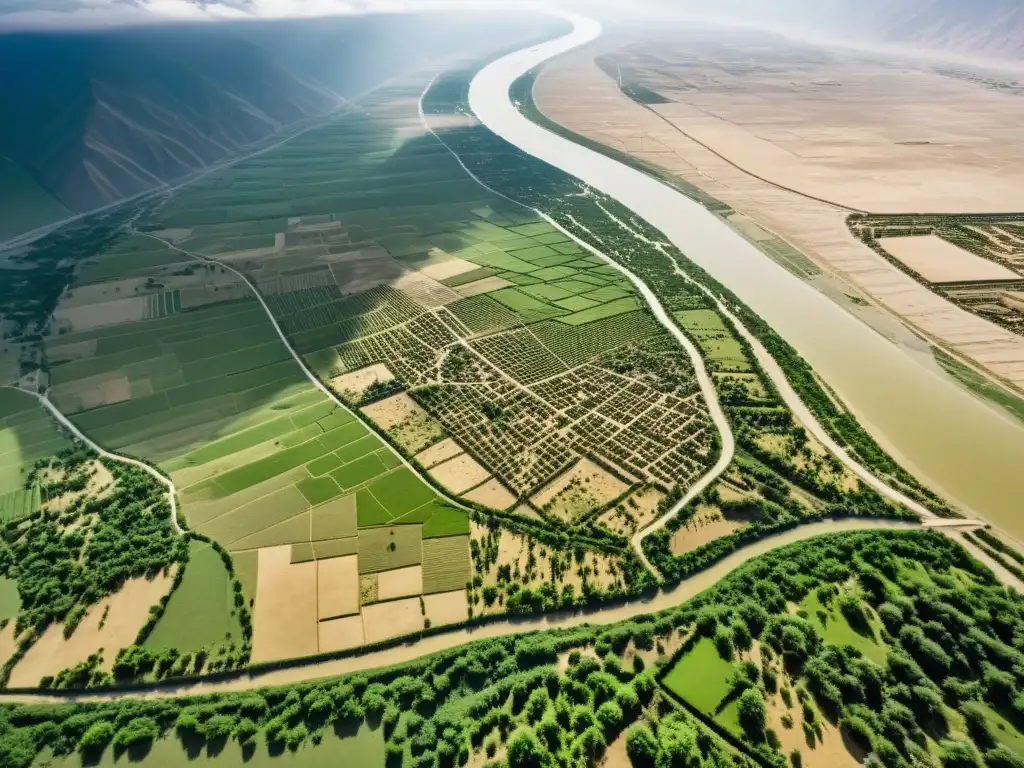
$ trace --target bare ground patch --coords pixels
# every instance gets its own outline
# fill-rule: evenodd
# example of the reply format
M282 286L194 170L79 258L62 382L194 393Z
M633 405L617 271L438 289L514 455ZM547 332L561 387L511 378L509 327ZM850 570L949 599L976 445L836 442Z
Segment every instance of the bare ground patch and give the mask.
M726 519L717 508L701 506L690 520L688 521L673 534L670 545L672 553L676 555L684 554L744 527L747 523L739 521Z
M665 495L654 488L641 488L633 493L623 502L604 512L598 517L598 521L605 524L610 530L620 535L629 536L645 527L658 516L658 505Z
M415 597L364 606L362 613L365 643L370 643L414 633L424 629L424 620L420 598Z
M446 438L415 455L415 459L421 464L428 469L458 455L463 452L462 448L451 438Z
M879 242L886 251L930 282L954 282L1020 280L1021 276L1000 264L964 250L935 235L922 236L890 237L879 238Z
M319 652L324 653L348 649L360 646L364 643L363 622L361 615L356 615L324 621L318 624L318 632Z
M359 590L358 557L352 555L316 561L317 612L319 621L355 614L359 612Z
M493 509L506 510L517 502L517 497L510 491L495 477L485 483L464 494L464 498Z
M454 289L463 297L468 297L490 292L511 286L511 282L503 278L495 276L491 276L483 279L461 285Z
M377 598L381 601L386 601L398 598L421 595L423 591L423 570L421 565L416 565L377 573Z
M165 575L161 574L151 581L141 578L131 579L117 592L94 604L69 638L64 638L64 624L52 624L13 668L8 685L12 687L36 687L42 677L56 674L87 660L90 655L103 651L103 668L109 671L119 650L133 644L141 628L147 621L150 609L168 592L173 581L173 571Z
M469 455L464 453L434 467L430 471L430 475L443 486L453 493L457 494L481 484L490 477L490 472Z
M426 615L426 619L430 622L430 626L443 626L466 621L468 617L468 604L465 589L423 596Z
M332 388L350 400L357 401L361 398L368 388L379 382L391 382L395 377L385 364L375 364L370 366L335 377L329 382Z
M537 507L568 521L610 502L626 491L628 485L587 458L583 458L569 470L551 482L531 499Z
M430 416L405 393L402 393L361 408L362 412L388 433L401 447L412 453L419 452L443 436L443 429L440 424Z

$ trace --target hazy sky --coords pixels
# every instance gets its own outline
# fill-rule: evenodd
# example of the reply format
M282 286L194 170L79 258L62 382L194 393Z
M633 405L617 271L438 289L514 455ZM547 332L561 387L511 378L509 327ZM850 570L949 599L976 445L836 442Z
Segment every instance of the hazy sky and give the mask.
M433 7L456 8L464 7L481 8L521 8L541 3L521 0L0 0L0 25L10 26L59 25L85 25L155 21L163 19L196 19L269 18L314 16L371 11L395 11ZM603 0L592 0L597 5Z

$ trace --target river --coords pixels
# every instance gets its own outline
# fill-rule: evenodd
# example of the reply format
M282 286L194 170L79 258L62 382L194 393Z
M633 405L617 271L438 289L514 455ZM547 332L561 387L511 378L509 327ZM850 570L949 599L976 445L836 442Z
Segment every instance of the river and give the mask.
M1020 541L1024 541L1024 477L1024 425L992 409L946 377L926 367L827 296L777 264L711 212L660 181L540 127L523 116L509 98L509 89L515 80L544 61L596 39L602 33L598 21L573 14L565 14L575 27L569 34L498 59L479 72L471 83L469 98L472 111L491 131L527 152L615 198L661 232L689 258L730 289L801 353L878 441L909 470L971 515L985 519Z

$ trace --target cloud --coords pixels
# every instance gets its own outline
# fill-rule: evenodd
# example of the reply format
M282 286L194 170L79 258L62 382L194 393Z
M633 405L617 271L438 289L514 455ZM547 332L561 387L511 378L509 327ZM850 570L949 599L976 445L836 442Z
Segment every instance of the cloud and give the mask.
M151 23L170 20L217 20L247 18L300 18L368 12L395 12L430 9L522 8L535 4L506 0L0 0L0 26L7 28L51 26L104 26L118 24Z

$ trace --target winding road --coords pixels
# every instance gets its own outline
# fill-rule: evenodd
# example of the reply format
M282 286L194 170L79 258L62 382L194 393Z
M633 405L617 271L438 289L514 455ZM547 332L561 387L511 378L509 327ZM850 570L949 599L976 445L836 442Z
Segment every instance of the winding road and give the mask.
M109 451L93 441L87 436L49 400L48 395L8 385L4 388L13 389L34 396L40 403L59 423L64 428L102 457L134 466L144 470L167 487L171 511L171 519L173 528L179 535L183 535L184 531L178 521L176 498L176 491L173 481L151 466L139 460Z

